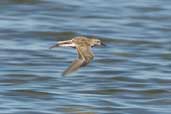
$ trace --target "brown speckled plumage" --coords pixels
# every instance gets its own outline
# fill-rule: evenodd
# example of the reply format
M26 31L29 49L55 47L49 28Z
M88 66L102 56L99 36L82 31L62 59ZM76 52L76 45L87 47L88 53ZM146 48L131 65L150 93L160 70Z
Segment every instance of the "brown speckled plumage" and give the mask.
M90 39L86 37L80 36L81 37L76 37L70 40L62 41L60 41L55 45L50 48L59 47L59 46L62 47L72 47L77 49L78 57L74 62L73 60L73 63L64 71L63 75L66 75L75 71L81 67L85 66L92 60L94 56L92 50L91 52L91 47L95 46L96 45L103 45L103 43L98 39Z

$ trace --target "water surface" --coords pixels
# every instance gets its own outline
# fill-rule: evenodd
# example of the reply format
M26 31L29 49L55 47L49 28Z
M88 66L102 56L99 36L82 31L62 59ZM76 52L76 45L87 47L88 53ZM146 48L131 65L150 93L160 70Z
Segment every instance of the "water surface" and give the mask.
M5 0L0 0L0 89L0 113L3 114L138 114L170 114L171 110L171 38L171 10L171 0L134 0L130 1L120 0L112 0L108 1L102 0L88 0L84 1L76 0ZM65 48L60 48L49 50L48 48L56 43L56 41L69 39L81 35L98 38L104 41L108 45L105 47L99 47L92 49L96 56L90 65L67 77L60 76L62 73L77 56L75 49Z

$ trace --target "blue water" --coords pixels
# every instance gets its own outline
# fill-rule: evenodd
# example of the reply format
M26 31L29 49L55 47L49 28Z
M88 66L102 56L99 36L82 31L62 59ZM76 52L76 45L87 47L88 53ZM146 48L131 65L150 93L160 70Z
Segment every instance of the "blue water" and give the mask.
M0 114L138 114L171 114L171 25L171 0L109 0L85 0L83 1L77 0L2 0L0 2L0 93ZM79 35L90 37L98 38L106 43L107 47L96 47L92 49L96 57L90 64L76 72L66 77L61 75L64 70L68 67L77 56L75 49L65 48L57 48L49 51L50 46L54 45L57 41L69 39Z

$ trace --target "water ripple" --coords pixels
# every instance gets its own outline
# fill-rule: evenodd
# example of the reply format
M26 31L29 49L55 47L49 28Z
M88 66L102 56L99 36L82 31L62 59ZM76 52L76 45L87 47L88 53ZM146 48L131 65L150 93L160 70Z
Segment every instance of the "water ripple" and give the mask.
M90 0L83 1L75 0L71 2L59 0L1 0L0 3L0 64L0 104L0 113L7 114L54 114L58 113L63 114L131 114L139 113L144 114L170 114L171 76L171 53L170 38L171 34L170 23L171 18L170 13L170 0L146 1L142 0L131 2L127 2L123 0L118 1ZM48 49L58 41L71 39L73 37L83 35L88 37L101 39L106 45L105 47L92 48L95 56L93 61L85 67L67 77L63 77L62 73L71 63L77 57L76 50L68 48L57 48L52 50Z

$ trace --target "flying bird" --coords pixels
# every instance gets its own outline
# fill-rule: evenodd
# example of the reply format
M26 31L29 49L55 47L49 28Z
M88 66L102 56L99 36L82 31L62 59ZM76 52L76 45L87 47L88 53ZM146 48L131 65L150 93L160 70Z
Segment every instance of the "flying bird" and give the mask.
M58 43L56 44L55 45L50 47L51 50L51 48L60 47L69 47L76 48L78 56L78 58L74 61L72 63L63 73L64 76L73 72L77 70L81 67L83 67L87 65L92 60L94 56L92 50L91 52L91 47L93 47L97 45L101 45L106 46L100 41L102 40L91 38L92 39L85 37L81 36L79 37L75 37L70 40L56 42Z

